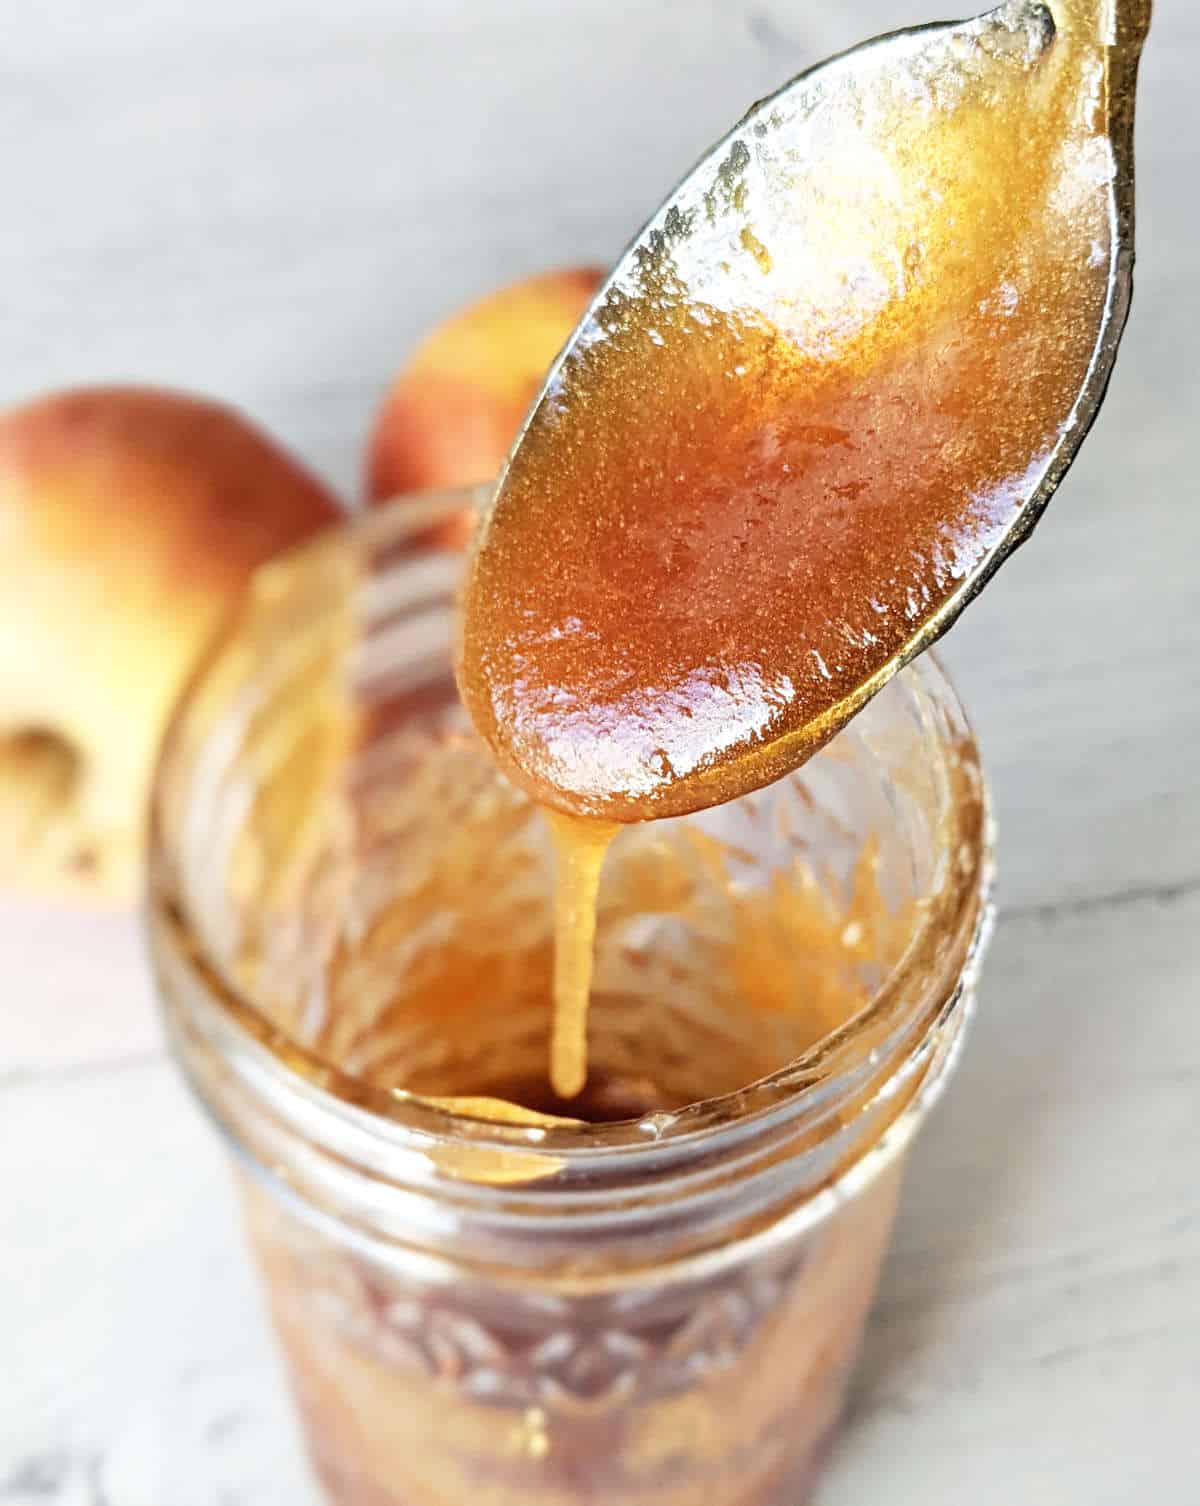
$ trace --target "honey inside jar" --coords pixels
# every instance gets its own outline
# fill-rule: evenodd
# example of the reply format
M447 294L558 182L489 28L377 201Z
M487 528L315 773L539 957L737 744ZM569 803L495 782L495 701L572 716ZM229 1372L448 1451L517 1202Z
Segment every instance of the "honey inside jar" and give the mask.
M863 1010L883 974L900 960L916 927L919 898L882 874L888 862L877 841L842 835L817 803L833 796L798 775L731 809L689 822L641 826L613 847L592 917L595 939L592 1066L585 1085L546 1072L551 1043L547 1009L562 954L555 937L555 851L536 806L497 771L488 749L467 724L447 685L445 702L372 745L369 785L358 790L353 910L362 917L355 927L340 916L337 945L319 946L324 900L315 892L291 932L273 915L239 969L241 977L269 976L280 1004L277 1021L341 1071L379 1091L409 1094L474 1117L537 1125L541 1118L605 1123L672 1111L740 1089L784 1066ZM491 1181L493 1168L481 1164L457 1169ZM348 905L341 890L327 902Z
M1082 439L1081 395L1108 371L1101 345L1122 250L1116 180L1131 118L1132 73L1149 12L1142 0L1060 0L1054 4L1010 3L972 23L909 34L906 58L862 52L756 108L732 134L718 168L703 167L680 188L598 300L537 403L480 532L466 589L460 684L471 715L505 771L545 806L578 818L577 848L596 851L591 821L634 822L726 802L797 767L944 626L981 565L998 563L1017 521L1034 515ZM578 1022L586 987L586 918L562 927L561 1019ZM584 916L591 871L566 854L562 916ZM561 1087L583 1072L566 1023L556 1069Z

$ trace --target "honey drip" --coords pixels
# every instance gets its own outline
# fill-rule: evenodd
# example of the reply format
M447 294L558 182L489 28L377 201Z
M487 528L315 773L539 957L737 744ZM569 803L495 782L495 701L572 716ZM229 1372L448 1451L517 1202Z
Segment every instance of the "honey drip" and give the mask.
M548 809L547 816L556 851L554 1015L550 1068L551 1086L560 1097L570 1100L581 1092L587 1080L587 1020L596 920L596 904L601 868L609 846L618 829L615 823L588 821Z
M223 963L243 990L270 1002L269 1024L355 1083L402 1100L414 1097L465 1116L542 1130L563 1122L632 1120L738 1090L794 1060L862 1011L911 946L928 894L916 890L902 854L867 837L874 800L863 792L863 825L846 826L833 792L849 788L833 770L805 771L720 812L686 822L648 823L624 831L607 853L596 918L588 1081L548 1079L556 956L554 893L560 874L541 810L497 771L489 749L471 730L447 683L444 711L377 733L347 764L353 789L352 814L339 796L318 798L320 838L298 852L287 829L271 818L283 786L269 782L223 861L246 883ZM280 776L297 798L314 791L302 764L289 762ZM932 798L925 767L912 769L913 799L924 809ZM548 1167L523 1153L504 1176L542 1174ZM291 708L306 723L315 702L307 685Z
M730 801L797 768L947 622L1036 515L1076 450L1106 379L1125 307L1128 243L1122 234L1136 60L1150 11L1146 0L1014 0L975 21L911 33L899 44L836 61L753 111L732 134L718 166L704 165L670 199L583 322L533 412L478 536L466 587L460 683L465 703L504 771L547 807L587 820L635 822ZM588 920L582 901L599 838L558 823L562 870L578 888L560 902L559 1080L574 1081Z

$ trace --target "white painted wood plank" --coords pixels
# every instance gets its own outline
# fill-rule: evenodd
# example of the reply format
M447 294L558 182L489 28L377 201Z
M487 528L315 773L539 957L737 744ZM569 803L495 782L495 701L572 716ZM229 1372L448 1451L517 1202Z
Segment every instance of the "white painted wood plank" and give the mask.
M1195 1500L1196 1417L1200 1399L1200 1122L1200 1020L1193 1005L1200 954L1200 895L1015 920L1001 928L985 981L979 1019L958 1079L919 1143L848 1429L819 1506L927 1506L928 1501L970 1500L973 1506L1114 1506ZM0 1389L0 1504L17 1506L93 1506L88 1473L104 1480L104 1506L312 1506L308 1484L252 1282L242 1257L218 1145L165 1062L141 1062L11 1084L0 1100L0 1330L5 1336L5 1384ZM19 1482L51 1481L41 1495Z
M104 1062L127 1063L160 1048L161 1038L150 976L137 917L123 910L82 910L28 901L0 895L0 955L4 969L0 1015L0 1084L43 1071Z
M279 1506L303 1506L308 1482L280 1377L260 1319L254 1282L238 1241L223 1152L163 1057L156 1061L12 1086L0 1096L0 1287L0 1333L4 1333L5 1379L0 1389L0 1503L11 1506Z

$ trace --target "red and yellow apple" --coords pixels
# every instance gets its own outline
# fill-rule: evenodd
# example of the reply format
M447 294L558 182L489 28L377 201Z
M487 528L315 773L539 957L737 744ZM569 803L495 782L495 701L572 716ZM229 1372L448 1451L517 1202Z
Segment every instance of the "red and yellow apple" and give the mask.
M229 408L188 395L146 388L98 387L49 395L0 416L0 885L124 899L136 889L145 798L154 754L168 711L192 661L257 564L337 518L342 510L327 488L267 436Z
M508 285L456 313L428 334L398 376L378 414L369 445L366 474L367 500L376 503L409 492L452 488L486 482L496 476L546 372L585 311L604 274L594 267L557 269ZM470 528L465 519L455 533L464 541Z

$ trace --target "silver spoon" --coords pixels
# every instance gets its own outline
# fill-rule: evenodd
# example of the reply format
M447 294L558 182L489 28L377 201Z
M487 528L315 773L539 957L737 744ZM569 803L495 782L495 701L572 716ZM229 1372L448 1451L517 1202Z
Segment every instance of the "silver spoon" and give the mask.
M1036 523L1098 413L1129 306L1133 257L1133 101L1138 53L1149 22L1150 0L1013 0L973 20L895 32L819 65L755 107L689 174L628 248L550 372L515 445L479 531L466 585L461 682L467 706L507 771L548 804L622 821L698 809L794 769L909 661L944 633ZM712 369L678 376L688 348ZM899 506L912 512L911 534L894 527ZM808 611L824 598L837 599L838 613Z

